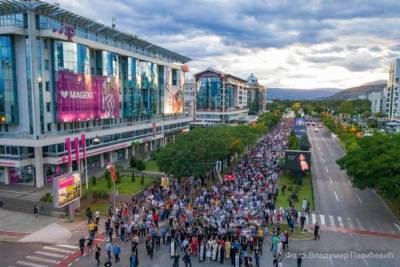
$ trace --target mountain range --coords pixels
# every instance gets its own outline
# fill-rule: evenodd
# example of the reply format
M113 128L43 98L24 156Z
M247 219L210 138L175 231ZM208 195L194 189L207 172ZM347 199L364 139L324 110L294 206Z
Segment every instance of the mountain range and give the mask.
M359 96L368 94L374 92L382 91L385 86L388 82L385 80L377 80L377 81L366 83L359 86L349 88L341 91L329 97L331 99L339 100L352 99L358 99Z
M328 88L306 89L284 88L267 88L267 99L270 100L278 99L285 100L312 100L329 97L341 91L340 89L334 88Z
M376 80L378 81L369 82L358 86L345 89L333 88L325 88L307 89L285 88L267 88L267 99L270 100L280 99L283 100L316 100L325 98L338 100L351 99L357 99L359 96L383 90L383 89L387 82L386 80Z

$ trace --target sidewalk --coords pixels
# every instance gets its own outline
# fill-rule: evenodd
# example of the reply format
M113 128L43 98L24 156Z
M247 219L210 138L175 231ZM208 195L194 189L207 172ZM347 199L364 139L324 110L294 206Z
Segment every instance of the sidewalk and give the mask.
M76 243L79 239L81 235L87 235L87 222L76 219L73 223L69 223L67 219L63 219L41 215L36 219L33 214L0 209L0 240L24 242L62 243Z

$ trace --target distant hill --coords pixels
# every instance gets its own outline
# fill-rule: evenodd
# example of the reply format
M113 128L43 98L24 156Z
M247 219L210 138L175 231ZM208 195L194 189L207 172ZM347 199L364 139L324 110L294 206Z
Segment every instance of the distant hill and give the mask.
M327 88L307 89L303 89L281 88L267 88L267 99L270 100L278 99L285 100L312 100L329 97L341 91L340 89L334 88Z
M360 85L361 86L352 87L341 91L329 97L331 99L341 100L350 99L358 99L359 96L368 94L373 92L377 92L383 90L388 81L384 80L377 80L379 81L375 81Z

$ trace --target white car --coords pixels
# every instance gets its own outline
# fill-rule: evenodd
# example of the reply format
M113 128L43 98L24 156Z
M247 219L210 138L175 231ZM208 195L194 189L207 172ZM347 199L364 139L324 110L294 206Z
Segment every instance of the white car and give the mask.
M320 129L316 128L315 127L314 132L319 132L319 130Z

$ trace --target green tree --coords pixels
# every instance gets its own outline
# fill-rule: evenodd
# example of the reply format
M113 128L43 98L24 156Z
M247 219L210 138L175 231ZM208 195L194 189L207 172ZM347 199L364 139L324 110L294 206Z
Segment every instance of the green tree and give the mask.
M310 145L307 135L304 135L300 138L299 143L299 149L302 150L306 151L310 150L311 145Z
M338 164L347 171L347 172L352 178L353 184L360 188L374 188L387 199L397 202L400 201L400 161L397 159L400 152L400 135L376 134L373 136L359 139L355 148L347 152L347 154L342 158L338 160Z
M297 137L294 133L293 130L288 138L288 148L291 150L299 150L299 141Z

